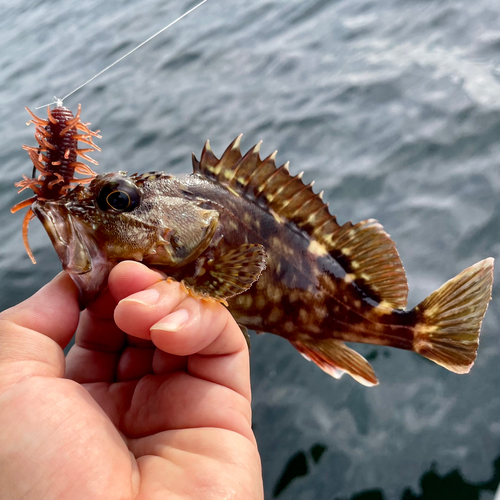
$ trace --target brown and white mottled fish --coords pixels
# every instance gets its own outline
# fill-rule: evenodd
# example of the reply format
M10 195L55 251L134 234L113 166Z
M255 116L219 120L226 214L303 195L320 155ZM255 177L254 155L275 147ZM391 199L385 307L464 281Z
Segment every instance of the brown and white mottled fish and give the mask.
M375 386L378 382L371 366L361 355L345 345L344 341L390 346L414 351L456 373L467 373L475 360L481 323L491 296L493 276L493 258L486 259L463 271L411 310L405 310L408 290L405 273L393 241L375 219L340 225L319 196L297 176L290 176L287 164L275 167L275 153L261 161L258 145L242 156L240 152L240 135L218 160L207 142L199 161L193 156L194 174L176 177L158 172L128 176L122 172L97 176L88 186L79 185L58 200L35 200L32 209L47 231L64 267L79 287L84 307L106 286L109 271L121 260L131 259L159 268L178 281L194 296L224 302L242 327L273 333L288 339L302 354L337 379L345 371L362 384Z

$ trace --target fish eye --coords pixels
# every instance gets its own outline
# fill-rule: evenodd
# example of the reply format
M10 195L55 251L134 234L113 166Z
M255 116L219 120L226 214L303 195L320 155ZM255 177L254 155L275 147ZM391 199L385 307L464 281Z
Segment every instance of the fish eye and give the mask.
M140 191L134 183L128 179L121 178L108 181L100 190L96 200L99 208L106 212L116 213L129 212L135 209L140 204Z

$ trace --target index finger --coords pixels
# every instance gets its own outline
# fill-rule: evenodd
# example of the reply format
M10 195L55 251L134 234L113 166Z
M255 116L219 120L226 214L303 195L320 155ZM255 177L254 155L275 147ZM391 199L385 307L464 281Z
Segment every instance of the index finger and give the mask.
M125 333L116 325L113 316L117 301L107 288L90 306L81 313L80 321L75 338L75 344L67 355L66 377L81 383L100 381L115 381L120 359L128 340ZM159 281L162 277L158 273L136 262L124 262L117 265L118 270L118 279L114 279L115 273L113 269L108 280L123 294L130 294ZM93 366L93 370L89 370L89 366Z
M117 302L123 297L135 293L148 287L162 279L163 275L136 262L126 261L119 264L111 271L108 282L113 286L114 295L107 289L88 307L81 314L80 324L76 334L75 343L79 346L100 351L111 352L118 352L123 349L126 338L124 333L115 324L113 315Z
M185 293L180 284L162 281L154 284L145 290L122 299L115 308L115 319L117 326L128 334L151 340L162 351L179 356L188 356L188 370L191 375L231 388L250 400L249 356L246 341L239 327L227 309L217 302L196 299ZM109 281L111 293L119 297L121 292L114 287L120 280L118 274L114 274L116 281Z

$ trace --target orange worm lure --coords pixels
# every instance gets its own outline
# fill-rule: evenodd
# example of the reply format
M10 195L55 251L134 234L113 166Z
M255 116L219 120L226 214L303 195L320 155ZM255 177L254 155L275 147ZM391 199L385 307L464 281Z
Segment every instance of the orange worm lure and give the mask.
M81 105L79 104L76 116L67 108L62 105L64 100L143 46L208 1L202 0L201 2L161 29L61 99L55 98L55 101L47 105L47 119L40 118L26 108L32 118L27 125L32 123L36 126L35 137L38 143L38 147L24 145L23 149L27 151L34 165L32 178L23 175L23 179L14 185L19 188L19 193L30 187L34 192L34 196L23 201L11 208L12 214L26 207L30 207L23 220L23 241L27 252L33 263L36 263L28 241L28 227L30 222L35 216L31 206L35 200L56 200L62 197L77 184L89 183L97 174L87 165L76 159L80 157L96 165L96 161L88 157L86 153L101 149L93 143L93 137L100 138L99 131L93 131L88 128L89 123L84 123L80 121ZM91 147L79 149L77 145L79 141ZM74 178L75 173L91 176L84 178ZM51 110L49 106L53 104L57 106ZM38 177L34 176L38 170Z
M32 178L23 175L23 179L14 185L19 188L19 193L30 187L34 192L34 196L23 201L11 208L12 214L26 207L30 207L23 220L23 242L32 262L36 263L28 241L28 227L30 222L35 216L30 206L36 199L47 200L53 200L61 198L70 189L76 184L88 183L97 175L87 164L80 162L78 157L97 165L96 161L88 157L86 153L101 149L93 142L93 137L100 138L99 131L93 131L88 128L89 123L84 123L80 120L81 104L75 116L68 108L59 105L51 110L47 107L47 119L39 118L26 107L32 118L28 123L36 125L35 136L38 143L38 147L24 145L23 149L27 151L34 165ZM78 148L78 141L90 147L84 148ZM83 178L76 178L75 173L90 176Z

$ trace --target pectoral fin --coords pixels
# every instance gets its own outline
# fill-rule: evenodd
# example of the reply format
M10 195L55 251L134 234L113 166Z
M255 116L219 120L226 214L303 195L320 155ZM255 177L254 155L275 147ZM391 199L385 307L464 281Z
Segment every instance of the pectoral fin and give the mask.
M290 343L307 359L314 362L324 371L335 378L339 378L345 373L347 373L362 385L369 386L377 385L378 381L370 364L359 353L348 347L341 340L331 339L315 340L303 337Z
M200 298L217 300L227 305L226 299L244 292L259 278L266 265L266 254L262 245L256 244L244 244L238 248L230 251L214 259L206 259L202 256L198 261L195 276L183 279L181 283L190 294Z

